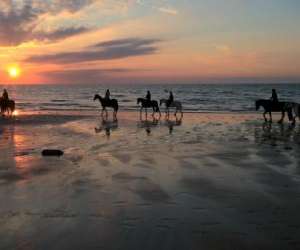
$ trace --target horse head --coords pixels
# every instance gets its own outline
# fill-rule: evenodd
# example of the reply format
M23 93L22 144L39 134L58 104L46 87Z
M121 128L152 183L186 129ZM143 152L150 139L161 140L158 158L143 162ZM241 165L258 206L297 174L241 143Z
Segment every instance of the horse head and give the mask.
M102 99L100 95L96 94L95 95L93 101L94 99L94 101L98 99L101 100Z
M142 102L142 98L137 98L137 104L140 104Z
M160 99L160 106L161 106L164 100L162 99Z

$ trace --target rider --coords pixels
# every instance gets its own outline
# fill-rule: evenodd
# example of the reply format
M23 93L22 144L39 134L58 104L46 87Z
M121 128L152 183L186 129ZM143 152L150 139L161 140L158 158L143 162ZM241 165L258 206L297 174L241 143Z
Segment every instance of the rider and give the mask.
M169 98L167 102L167 106L170 107L170 106L173 102L174 101L174 97L172 91L170 91L169 94Z
M110 99L110 93L109 89L107 89L105 95L105 99L108 100Z
M146 99L149 103L151 100L151 94L149 90L148 90L146 95Z
M3 92L2 97L4 101L8 101L9 100L8 93L6 89L4 89Z
M272 98L271 96L272 105L276 107L277 106L279 102L276 90L274 89L272 89Z

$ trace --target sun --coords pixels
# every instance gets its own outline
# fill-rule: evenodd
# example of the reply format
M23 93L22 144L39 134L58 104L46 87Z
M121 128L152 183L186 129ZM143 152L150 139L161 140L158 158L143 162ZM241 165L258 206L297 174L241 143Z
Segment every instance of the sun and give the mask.
M8 75L12 78L18 78L20 74L20 68L17 66L9 66L7 72L8 70Z

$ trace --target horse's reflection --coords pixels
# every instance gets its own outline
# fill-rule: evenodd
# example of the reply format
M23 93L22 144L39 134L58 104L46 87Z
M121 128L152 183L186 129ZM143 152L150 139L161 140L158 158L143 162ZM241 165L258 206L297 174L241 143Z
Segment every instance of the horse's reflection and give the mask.
M146 133L148 134L146 135L150 135L151 133L152 128L157 126L159 123L160 119L158 119L153 116L152 119L146 119L144 120L140 118L140 121L138 123L138 127L140 128L144 128Z
M110 137L112 131L118 129L118 120L116 118L112 120L109 120L105 117L101 117L100 126L95 128L95 133L102 133L100 132L105 131L106 136L109 137Z
M279 124L273 125L269 122L265 122L262 126L262 129L258 128L255 129L255 142L261 144L268 144L274 146L275 146L279 143L283 143L285 144L291 142L299 143L300 137L300 127L296 130L294 125L292 124L288 125L284 124Z
M176 115L176 120L170 120L169 117L166 119L165 124L168 128L169 130L169 134L172 134L174 129L174 127L179 126L183 125L182 124L182 116L178 117Z

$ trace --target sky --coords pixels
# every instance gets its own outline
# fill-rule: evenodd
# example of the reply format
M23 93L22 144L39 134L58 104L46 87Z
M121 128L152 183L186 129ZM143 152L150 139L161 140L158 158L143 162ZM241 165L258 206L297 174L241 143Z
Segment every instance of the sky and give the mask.
M0 83L20 83L32 84L55 83L69 84L74 83L136 84L197 83L279 83L300 82L300 14L300 1L295 0L123 0L0 0ZM11 67L19 67L21 72L20 77L12 79L6 71Z

